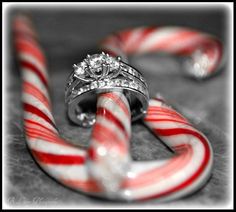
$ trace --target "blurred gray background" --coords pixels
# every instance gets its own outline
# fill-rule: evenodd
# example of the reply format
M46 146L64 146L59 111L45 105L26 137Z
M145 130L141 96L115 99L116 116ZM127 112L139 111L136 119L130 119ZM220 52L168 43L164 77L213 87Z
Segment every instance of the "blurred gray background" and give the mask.
M145 6L137 8L133 6L113 7L108 8L102 7L85 8L78 5L70 8L57 7L27 8L12 7L8 12L9 25L15 15L20 12L25 12L30 15L40 38L40 42L46 54L51 82L51 93L55 118L63 137L77 143L87 145L91 130L77 127L68 121L64 103L64 87L66 78L72 70L72 64L81 61L87 53L92 54L97 52L97 42L112 32L129 27L152 25L163 25L186 26L212 34L220 38L226 47L226 42L228 26L227 9L222 7L218 8L190 7L166 8L155 6ZM130 57L130 63L142 72L146 78L149 85L150 96L154 96L158 91L176 108L194 123L197 129L201 130L209 139L213 147L214 153L214 167L211 179L201 190L188 197L168 203L168 206L189 206L216 207L227 203L229 166L229 149L232 145L229 136L229 126L228 122L229 108L227 95L229 82L227 64L227 60L219 74L207 80L201 81L196 81L183 75L181 65L175 57L156 54ZM5 139L6 148L5 165L7 171L6 180L6 194L7 202L13 206L20 206L31 205L39 207L44 206L62 205L64 207L77 206L75 207L112 206L118 207L131 206L157 207L161 205L154 200L142 203L113 203L89 197L62 186L42 171L33 159L26 145L22 121L21 90L21 78L12 47L12 40L8 38L9 51L7 57L8 68L6 72L8 77L6 89L7 111L7 124L8 129ZM132 129L131 153L134 160L151 160L172 156L167 148L144 127L141 122L135 122ZM8 32L11 39L11 32L9 27Z

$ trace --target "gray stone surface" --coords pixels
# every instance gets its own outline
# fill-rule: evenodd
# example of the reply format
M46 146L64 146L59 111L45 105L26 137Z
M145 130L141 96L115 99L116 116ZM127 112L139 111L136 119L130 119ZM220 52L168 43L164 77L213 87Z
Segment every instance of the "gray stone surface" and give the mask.
M211 179L202 189L189 197L171 202L167 205L159 204L154 200L142 203L129 204L108 202L89 197L62 186L43 172L32 158L26 145L22 123L21 88L21 79L11 47L7 57L8 67L6 71L8 76L6 86L6 100L7 118L6 122L7 130L4 141L6 152L5 156L6 184L6 201L13 206L25 206L30 205L38 207L49 206L55 206L67 207L74 206L78 208L82 207L105 206L123 207L127 206L146 207L156 207L160 206L173 207L177 206L215 207L223 205L227 202L229 167L229 149L232 145L229 135L228 117L229 113L227 94L228 75L226 64L222 68L221 73L206 81L195 81L181 75L181 65L174 57L152 54L132 57L130 61L133 65L143 72L148 82L151 96L159 92L176 108L192 121L196 127L208 137L213 147L214 153L214 167ZM111 32L128 27L147 25L178 25L192 27L216 35L225 43L226 31L226 15L227 11L209 8L204 10L195 8L169 9L151 8L136 9L128 8L107 10L95 8L91 10L77 7L69 9L58 8L50 9L28 9L27 12L31 15L39 35L41 44L45 51L47 56L51 82L51 94L55 119L63 136L75 143L87 145L88 140L91 130L79 128L68 121L66 117L64 101L64 88L65 80L71 70L71 64L78 62L88 53L92 54L97 51L96 45L99 40ZM132 127L131 153L134 160L152 160L171 156L171 152L138 121ZM18 10L13 8L9 13L9 22Z

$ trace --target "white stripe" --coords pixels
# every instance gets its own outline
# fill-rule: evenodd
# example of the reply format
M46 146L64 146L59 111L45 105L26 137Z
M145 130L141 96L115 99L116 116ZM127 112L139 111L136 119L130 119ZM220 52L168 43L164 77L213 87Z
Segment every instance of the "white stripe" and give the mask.
M34 150L46 153L54 154L59 155L71 155L86 156L86 151L74 146L67 146L62 144L54 143L40 139L40 135L39 138L30 138L28 144L29 148L33 149Z
M48 74L45 66L36 58L32 55L27 53L21 52L19 52L19 59L23 61L26 61L33 65L43 74L46 79L48 79Z
M182 39L181 37L178 41L174 42L176 43L171 43L171 45L167 47L166 47L164 51L168 52L169 53L174 53L179 51L183 49L184 48L189 47L197 43L205 38L202 34L196 34L198 35L193 35L187 38Z
M181 128L187 129L194 130L194 128L190 126L183 123L176 122L172 121L156 121L154 122L146 122L147 125L152 129L166 129Z
M48 110L48 104L46 100L47 99L43 99L43 100L42 102L40 97L39 99L37 96L36 97L32 91L32 93L30 92L24 92L23 95L22 100L23 100L28 103L30 104L35 103L35 107L38 107L39 105L41 106L42 104L44 109L48 111L47 114L48 112L50 117L51 116L51 112L49 108ZM32 99L32 103L31 101Z
M37 75L33 72L26 68L22 68L23 78L23 80L27 82L32 84L46 96L48 100L50 100L49 95L47 89L43 83L41 81Z
M169 146L170 148L173 147L180 145L187 144L191 144L192 146L192 135L184 134L179 134L181 135L164 136L158 136L162 139L160 140L163 140L165 144Z
M132 31L132 32L127 40L126 42L125 40L125 49L128 50L133 49L133 46L135 46L138 44L136 43L139 38L143 36L143 33L146 28L147 27L140 27L140 28L133 30Z
M51 112L43 103L31 94L25 93L23 93L23 97L22 98L23 102L27 103L31 105L32 105L40 110L44 113L54 122L55 122Z
M164 28L160 28L155 31L148 36L146 38L141 44L139 47L138 52L143 52L148 51L151 47L152 49L153 45L161 44L162 42L172 38L174 36L178 33L184 30L183 28L179 27L162 27Z
M114 101L109 98L103 96L98 99L97 105L99 108L99 106L104 108L106 109L116 117L123 125L128 133L130 133L131 130L130 121L126 114L125 113Z
M150 161L143 161L137 162L135 161L132 163L131 172L133 172L136 176L150 171L161 167L162 166L163 166L168 163L170 159L162 159L164 160Z
M123 141L126 141L126 139L125 135L121 129L117 127L118 126L111 121L107 119L102 116L98 115L96 119L96 123L100 123L103 127L104 126L109 129L116 134L119 138L120 139Z
M44 169L54 177L60 181L61 181L62 177L65 180L72 180L85 181L90 179L88 172L88 168L84 164L80 165L57 165L47 164L41 163L41 164L43 168Z

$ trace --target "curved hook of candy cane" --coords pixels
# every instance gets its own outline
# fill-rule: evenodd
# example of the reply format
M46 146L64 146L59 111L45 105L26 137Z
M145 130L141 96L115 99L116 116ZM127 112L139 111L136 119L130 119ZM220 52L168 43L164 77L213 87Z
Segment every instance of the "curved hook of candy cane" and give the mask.
M224 61L223 59L223 47L221 42L215 37L211 35L185 27L169 26L156 27L140 27L123 30L109 36L102 40L100 44L101 49L113 55L125 55L124 59L127 60L127 55L138 54L142 54L150 52L162 52L176 55L185 57L184 58L183 68L185 73L198 79L202 79L207 78L218 72Z
M107 197L97 184L90 176L85 163L87 158L87 154L86 150L76 148L60 138L53 119L47 87L48 87L48 80L46 72L45 59L37 44L26 39L26 36L16 38L16 46L21 64L23 76L23 81L24 120L27 139L27 143L37 161L46 172L60 182L67 186L92 195ZM163 131L159 128L155 128L155 132L159 135L178 153L177 156L166 161L156 162L136 162L131 165L131 169L118 194L121 199L134 200L142 200L150 198L173 197L179 197L190 193L201 185L207 178L212 161L212 151L206 138L193 128L189 128L189 124L174 111L170 111L164 105L163 112L165 118L169 118L170 125L177 124L182 121L184 125L180 129L171 131L172 128ZM155 111L151 115L152 110L148 110L148 114L146 122L150 126L154 126L149 118L156 118L160 124L166 123L159 119L161 115ZM150 105L163 107L159 100L151 100ZM200 159L195 162L196 153L201 155ZM110 101L111 105L117 105L117 102ZM176 139L181 135L181 139ZM174 169L176 165L179 169ZM170 144L173 140L173 145Z
M123 195L127 195L127 198L138 200L145 200L153 198L157 198L162 201L170 200L182 197L194 192L202 186L209 179L213 163L213 154L211 146L209 142L205 136L197 130L181 115L165 103L163 99L150 99L149 106L144 122L152 131L157 136L169 147L175 152L175 156L166 160L155 162L137 162L132 166L133 170L129 171L132 177L124 183L124 188Z

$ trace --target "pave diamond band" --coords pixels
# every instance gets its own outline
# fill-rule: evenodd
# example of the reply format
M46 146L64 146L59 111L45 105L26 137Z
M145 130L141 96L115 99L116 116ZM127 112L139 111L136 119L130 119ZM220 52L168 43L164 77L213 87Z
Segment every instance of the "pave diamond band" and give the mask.
M91 127L95 122L95 118L97 94L108 92L112 92L119 91L124 93L129 101L131 110L132 120L135 120L143 116L147 109L149 96L146 82L141 73L132 67L125 63L119 58L114 58L104 53L100 54L95 54L87 57L81 63L73 65L74 71L70 75L67 81L65 92L65 100L68 110L68 115L71 121L84 127Z

